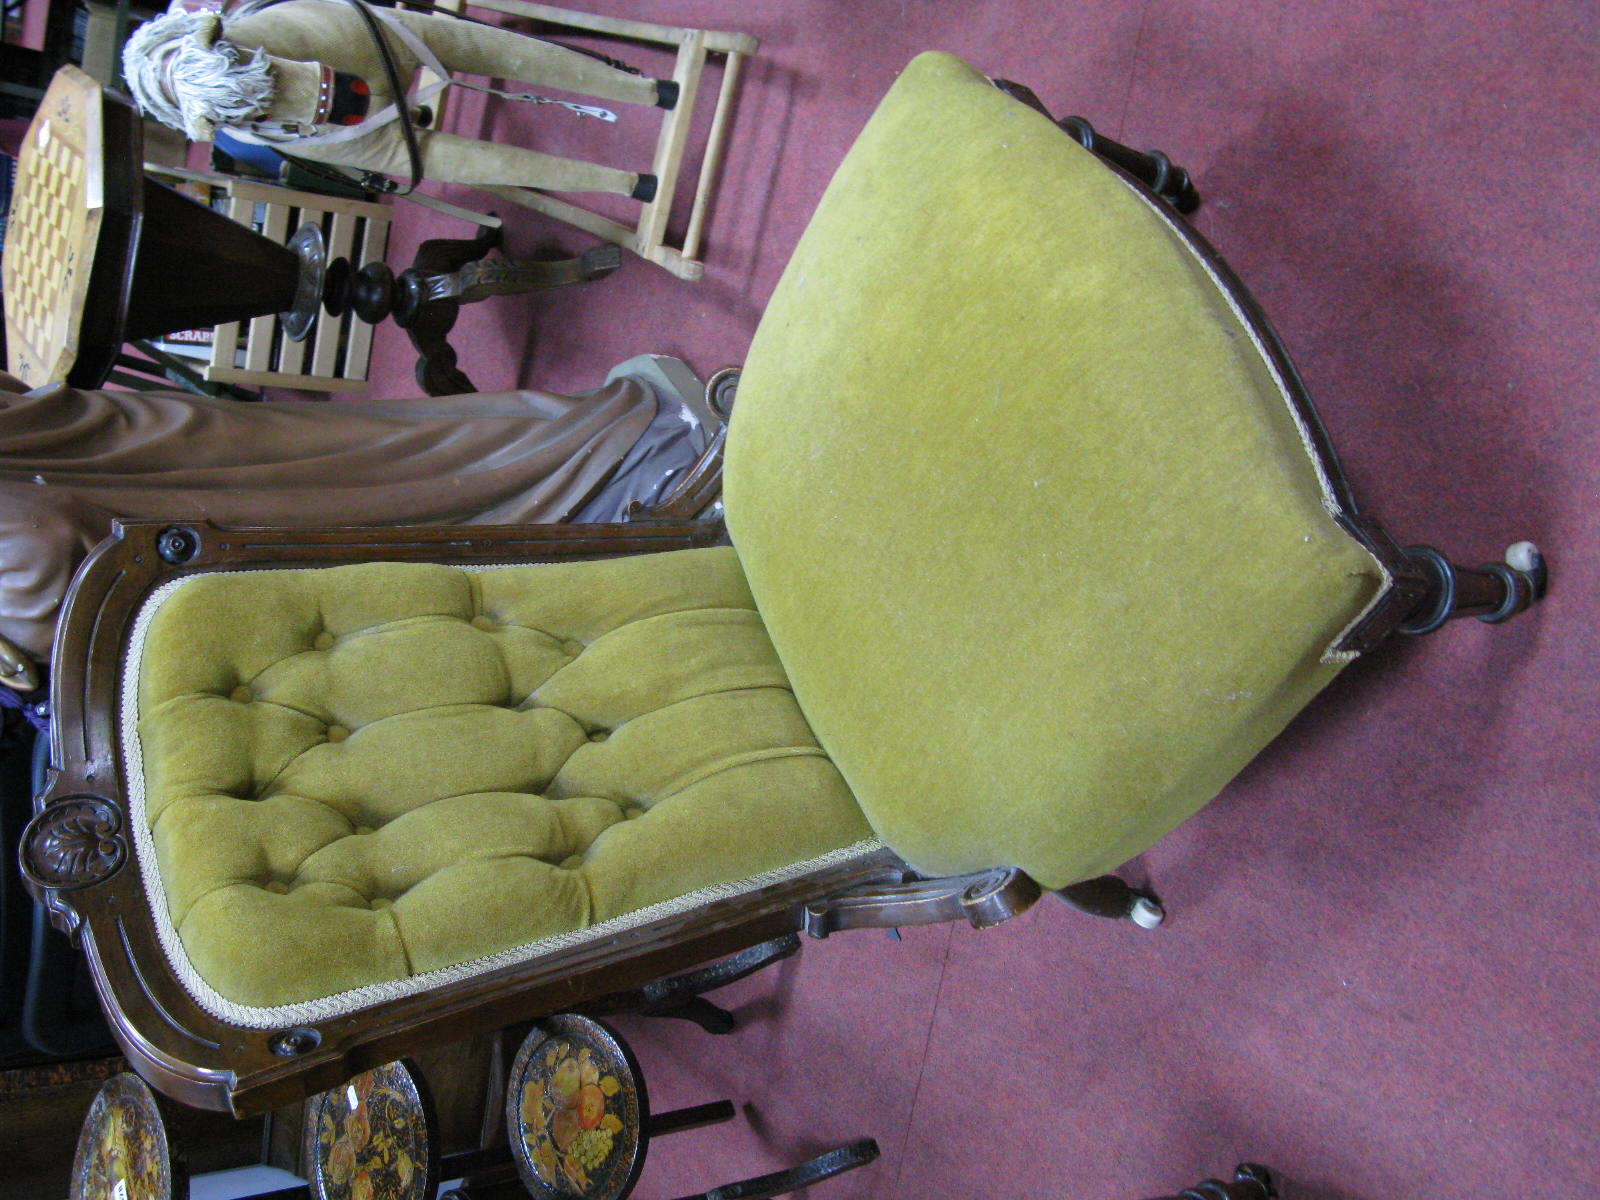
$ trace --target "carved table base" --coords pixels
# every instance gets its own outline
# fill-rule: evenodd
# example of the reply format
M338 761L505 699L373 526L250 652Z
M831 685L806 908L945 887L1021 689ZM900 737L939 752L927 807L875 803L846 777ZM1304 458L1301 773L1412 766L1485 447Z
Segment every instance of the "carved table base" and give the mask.
M477 390L457 365L457 356L447 339L462 304L502 295L514 295L603 279L621 266L621 249L613 244L596 247L577 257L558 260L485 259L500 242L499 227L484 227L473 239L431 239L421 244L411 267L396 277L386 264L374 261L356 270L344 257L329 261L320 225L308 224L298 230L288 245L300 258L302 273L293 309L283 317L285 334L300 341L309 335L321 306L335 317L351 310L363 321L374 325L392 315L420 353L415 377L427 395L458 394Z

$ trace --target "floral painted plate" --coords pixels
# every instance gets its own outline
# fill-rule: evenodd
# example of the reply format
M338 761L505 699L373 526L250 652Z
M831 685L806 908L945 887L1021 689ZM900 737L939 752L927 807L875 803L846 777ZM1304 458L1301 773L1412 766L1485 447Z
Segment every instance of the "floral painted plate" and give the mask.
M643 1081L630 1051L615 1033L598 1021L568 1013L538 1021L517 1052L508 1081L506 1110L509 1139L521 1178L535 1200L619 1200L631 1191L643 1166L648 1139L640 1135L649 1114Z
M438 1188L438 1150L430 1099L419 1074L406 1062L398 1061L362 1074L342 1086L316 1095L307 1101L304 1120L305 1160L313 1200L431 1200Z
M74 1160L70 1190L71 1200L170 1200L174 1196L188 1196L188 1179L181 1159L170 1142L157 1096L139 1076L127 1072L108 1079L95 1096L82 1128Z

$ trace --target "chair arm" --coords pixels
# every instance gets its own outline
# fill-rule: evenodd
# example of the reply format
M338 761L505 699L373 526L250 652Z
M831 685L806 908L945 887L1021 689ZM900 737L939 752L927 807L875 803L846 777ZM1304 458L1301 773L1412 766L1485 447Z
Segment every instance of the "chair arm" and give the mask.
M722 488L722 467L727 428L723 426L718 430L701 455L675 487L663 498L652 506L636 500L628 507L626 520L671 521L691 521L696 519L720 497Z
M964 918L975 928L990 928L1031 907L1042 894L1041 888L1028 874L1016 868L998 868L964 875L923 879L908 871L898 879L874 882L806 904L805 927L810 936L820 939L842 930L937 924Z

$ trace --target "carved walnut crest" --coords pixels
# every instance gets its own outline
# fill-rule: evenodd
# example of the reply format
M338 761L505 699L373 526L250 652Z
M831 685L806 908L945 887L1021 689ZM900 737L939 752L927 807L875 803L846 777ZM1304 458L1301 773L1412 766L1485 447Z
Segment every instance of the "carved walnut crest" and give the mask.
M79 796L56 802L34 817L23 837L23 867L36 883L49 888L78 888L101 882L119 871L126 857L126 842L121 832L121 815L113 805L97 797Z

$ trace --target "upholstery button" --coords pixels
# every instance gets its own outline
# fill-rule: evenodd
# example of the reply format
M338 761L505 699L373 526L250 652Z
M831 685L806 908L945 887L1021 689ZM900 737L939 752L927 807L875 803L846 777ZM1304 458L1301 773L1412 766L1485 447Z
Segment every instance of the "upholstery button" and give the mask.
M234 689L229 695L229 699L238 703L248 703L253 701L255 697L252 689L247 686L242 685Z
M589 741L595 743L601 743L607 741L610 735L609 731L601 729L591 732L588 736Z
M378 897L373 899L369 902L369 906L374 912L393 907L393 902L390 898Z
M623 808L622 816L627 820L634 820L643 816L645 812L644 809L636 807Z
M271 893L279 895L286 895L289 890L288 885L281 881L271 881L264 885L264 889Z
M493 630L497 628L497 623L487 615L480 614L473 617L470 622L472 626L480 630L487 631Z
M574 870L582 866L584 862L584 857L580 854L574 854L563 860L560 864L561 869L568 870Z
M574 658L581 654L585 648L583 644L576 640L570 639L562 642L561 649L568 655Z
M373 827L363 825L354 827L353 834L357 836L364 836L373 834L375 831Z
M327 738L329 742L337 743L342 742L350 736L350 731L341 725L334 724L328 726L326 733Z
M335 643L335 639L333 635L327 631L323 631L317 635L313 642L313 648L318 651L326 651L331 649Z

